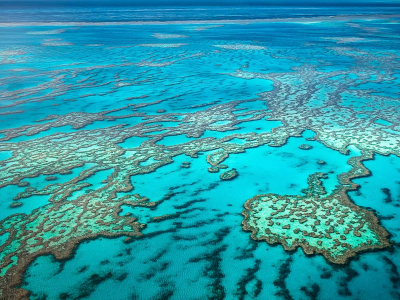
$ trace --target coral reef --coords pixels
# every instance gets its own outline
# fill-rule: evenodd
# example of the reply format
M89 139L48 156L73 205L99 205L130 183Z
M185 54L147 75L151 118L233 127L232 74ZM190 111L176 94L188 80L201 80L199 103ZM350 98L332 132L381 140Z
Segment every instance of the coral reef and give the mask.
M235 178L239 175L237 171L233 167L233 169L226 171L220 175L220 179L223 180L231 180Z
M180 155L202 159L201 154L207 152L208 172L229 169L219 175L221 180L230 180L238 176L238 172L221 163L249 149L261 146L280 147L291 137L300 137L305 130L312 130L316 136L305 138L346 154L350 144L358 148L363 155L349 159L352 170L339 176L339 186L327 195L321 181L326 174L318 173L310 175L308 187L303 190L304 196L271 194L257 195L245 203L243 228L251 233L253 240L266 240L269 244L281 243L287 251L300 247L308 254L319 253L332 263L343 264L357 253L389 247L388 233L379 223L374 213L352 203L346 192L358 188L351 180L368 174L361 161L373 158L373 153L400 155L400 127L398 108L393 98L363 87L366 83L377 84L395 81L394 70L399 68L399 56L392 52L376 54L353 48L336 47L324 48L332 57L354 62L351 68L326 70L319 67L330 67L329 62L305 63L284 53L269 53L268 59L297 62L290 70L250 72L258 68L242 61L242 67L219 75L236 81L257 79L274 87L245 100L237 93L224 100L213 98L197 101L189 89L184 92L146 95L149 91L114 97L115 93L128 87L157 86L171 79L162 89L175 85L190 86L193 82L185 80L197 74L183 75L173 82L175 74L165 70L190 62L203 63L207 58L219 70L229 64L215 64L222 54L227 58L226 62L236 60L235 55L268 55L266 46L242 44L210 45L205 53L192 49L189 43L151 43L103 48L110 57L128 47L130 52L143 51L147 54L132 62L129 52L121 54L119 63L91 65L77 63L35 73L29 66L21 67L26 50L5 50L0 52L1 65L22 63L1 80L8 87L22 78L37 80L40 84L24 87L17 91L5 90L0 95L1 117L22 115L31 104L45 104L54 109L51 114L35 118L14 126L4 126L0 131L0 153L10 151L11 156L0 161L0 188L19 187L11 203L13 214L0 221L0 236L6 240L0 246L0 299L22 299L28 297L28 292L20 288L25 269L37 256L53 254L58 260L70 257L78 244L88 239L125 236L127 243L141 236L146 224L138 222L133 213L120 214L122 204L135 209L141 207L156 208L158 203L133 193L132 177L152 172L174 161ZM216 279L212 289L222 296L219 250L224 250L222 243L217 250L208 254L206 258ZM112 98L113 110L106 105L85 111L62 111L62 103L99 103L98 97ZM47 196L47 204L22 214L17 211L32 196ZM73 43L58 39L46 39L42 44L49 51L53 49L74 49ZM30 31L32 37L63 33L64 28L46 31ZM152 223L178 218L180 214L164 214L151 218ZM97 186L90 179L104 171L110 172ZM176 34L154 34L157 39L184 38ZM44 184L33 188L29 181L41 176ZM353 38L338 38L337 43L351 43L361 41ZM270 121L280 121L266 131L258 122L265 124ZM210 25L193 28L198 32L223 25ZM174 207L178 209L204 200L198 199ZM318 294L318 288L313 285L311 290L304 288L305 293ZM290 264L289 260L281 267L282 279ZM248 273L250 277L259 269L256 264ZM281 281L276 281L282 294L286 293ZM128 143L133 137L142 140L137 144ZM378 119L387 120L388 125L376 124ZM251 105L259 101L264 105L253 109ZM183 162L181 168L189 168L191 163ZM168 138L175 139L176 143L166 144ZM387 197L390 202L390 191L383 190ZM241 130L253 122L258 125ZM300 147L306 150L312 146L305 144ZM185 96L190 96L190 103L184 102ZM132 68L138 73L130 78ZM336 20L349 20L343 15ZM182 109L174 109L182 101ZM87 44L97 48L102 44ZM318 160L319 167L325 164Z
M311 150L313 147L311 145L305 144L303 144L299 146L299 149L306 150Z
M255 196L247 201L245 205L243 226L244 230L252 231L252 238L256 240L266 240L269 244L281 243L286 250L293 250L298 247L302 247L306 254L322 253L326 259L333 263L340 264L346 263L349 258L355 256L358 252L384 248L389 246L388 233L379 225L376 216L371 212L353 204L347 196L347 191L357 189L356 185L349 180L356 177L368 175L368 171L362 166L361 161L370 158L372 154L364 156L351 158L348 163L354 167L347 173L341 174L340 179L341 186L328 195L322 185L321 178L327 177L325 173L311 174L308 180L309 187L302 190L305 196L268 194Z

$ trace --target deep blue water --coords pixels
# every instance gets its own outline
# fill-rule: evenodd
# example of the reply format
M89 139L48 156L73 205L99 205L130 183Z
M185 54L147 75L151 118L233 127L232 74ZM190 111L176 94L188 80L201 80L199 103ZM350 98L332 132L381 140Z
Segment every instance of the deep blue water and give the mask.
M344 15L363 14L391 14L399 12L399 8L396 3L386 6L369 6L365 4L345 6L332 4L328 6L287 6L272 5L264 6L201 6L193 5L189 6L185 5L178 6L174 5L168 6L161 6L119 5L121 6L111 4L103 6L101 1L95 5L90 4L84 5L70 5L66 4L58 6L48 5L39 6L34 3L27 7L23 5L15 5L0 2L1 7L0 22L106 22L141 21L168 21L191 20L249 19L278 18L291 18Z

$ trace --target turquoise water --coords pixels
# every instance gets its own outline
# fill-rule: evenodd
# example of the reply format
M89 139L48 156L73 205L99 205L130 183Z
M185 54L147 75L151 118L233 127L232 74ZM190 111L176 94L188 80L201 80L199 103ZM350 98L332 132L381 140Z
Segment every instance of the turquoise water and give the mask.
M22 299L21 291L33 299L400 299L399 219L400 209L400 120L398 109L400 68L398 31L400 24L397 7L376 7L302 8L195 8L196 14L185 9L104 7L34 8L36 15L9 5L0 16L0 245L0 299ZM279 244L272 245L252 238L250 232L242 229L244 203L257 195L272 194L302 197L312 175L321 172L327 175L320 180L328 196L342 191L356 207L370 211L378 220L377 226L387 231L390 247L358 252L344 264L336 264L320 255L306 255L302 249L287 251ZM357 173L349 183L342 179L352 170L354 159L361 156L368 175ZM228 155L211 168L208 160L219 151ZM163 21L159 24L117 24L115 21ZM231 180L222 180L221 173L233 169L239 174ZM239 19L266 19L262 21L240 23ZM360 185L353 191L350 182Z
M155 236L149 239L145 237L127 246L120 239L95 241L83 244L78 250L74 259L64 262L61 269L60 264L48 257L38 259L35 266L30 267L25 279L27 288L40 295L43 290L49 291L48 297L55 299L61 291L68 293L73 297L79 297L80 289L86 289L84 282L94 273L103 275L112 272L112 277L95 289L88 299L97 299L108 293L115 299L126 299L135 293L140 298L155 297L163 292L163 287L155 288L152 282L165 281L169 283L168 287L179 297L203 297L214 279L202 274L206 268L215 273L213 257L207 257L214 252L222 261L216 265L224 275L223 284L227 294L236 295L241 293L236 283L246 274L237 272L238 268L245 270L253 267L259 259L263 268L271 269L273 262L283 260L289 257L280 247L272 248L264 244L257 245L249 239L239 226L229 228L230 224L240 223L243 200L251 197L255 194L267 192L298 194L307 183L308 174L317 171L332 172L326 186L337 184L336 174L347 170L340 170L340 165L346 167L347 156L317 144L312 150L296 153L299 145L305 142L304 138L291 138L286 146L275 148L265 146L246 151L246 155L233 155L224 162L240 171L239 177L235 181L219 183L218 174L206 173L207 165L205 159L191 159L184 156L176 157L173 163L152 173L133 177L132 181L136 192L155 200L163 199L167 193L173 192L174 196L160 204L155 211L144 208L140 210L125 208L122 213L131 212L142 222L148 223L152 217L162 214L179 213L179 217L159 223L149 223L146 233ZM266 275L260 270L257 274L263 280L274 280L278 270L274 269L273 274ZM190 169L181 169L180 164L184 161L191 161ZM112 291L117 285L122 289L120 294L113 296ZM327 165L318 166L316 159L327 159ZM288 177L287 173L297 167L296 177ZM122 274L128 275L121 283L116 278ZM50 289L54 285L64 287L60 290ZM89 266L83 272L77 273L83 266ZM146 290L153 285L145 295L141 293ZM265 289L264 296L269 295L269 291ZM321 267L327 264L320 260ZM98 250L107 247L105 252ZM181 285L187 286L182 291Z

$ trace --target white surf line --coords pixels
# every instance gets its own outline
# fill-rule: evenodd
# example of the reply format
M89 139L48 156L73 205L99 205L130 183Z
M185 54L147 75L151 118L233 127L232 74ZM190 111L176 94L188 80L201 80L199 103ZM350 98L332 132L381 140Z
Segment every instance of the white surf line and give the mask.
M133 25L163 25L174 24L178 25L189 24L241 24L264 23L308 23L330 21L328 22L337 21L364 20L376 20L387 19L400 18L400 14L378 14L376 15L350 15L311 17L306 18L302 17L296 18L275 18L253 19L240 19L234 20L230 19L212 20L195 20L173 21L129 21L115 22L117 21L109 22L0 22L0 27L12 27L35 26L110 26Z

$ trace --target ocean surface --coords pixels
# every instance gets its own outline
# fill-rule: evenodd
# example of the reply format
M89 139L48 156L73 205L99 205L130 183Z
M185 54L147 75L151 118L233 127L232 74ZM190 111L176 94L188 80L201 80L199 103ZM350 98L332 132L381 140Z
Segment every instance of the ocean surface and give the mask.
M400 299L400 8L394 4L366 6L213 6L167 7L63 5L16 5L2 3L0 14L0 299L361 299Z

